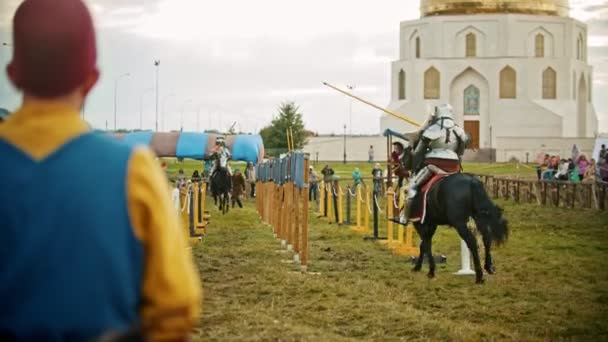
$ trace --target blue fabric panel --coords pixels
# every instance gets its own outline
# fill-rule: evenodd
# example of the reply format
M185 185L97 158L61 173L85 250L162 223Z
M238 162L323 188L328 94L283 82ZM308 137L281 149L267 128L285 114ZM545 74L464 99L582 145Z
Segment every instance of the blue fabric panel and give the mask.
M282 164L281 171L281 184L285 184L287 179L288 173L288 162L287 158L283 158L282 160L281 158L281 166Z
M294 181L298 188L302 189L303 187L304 189L304 178L305 172L308 172L308 170L304 170L304 155L303 153L300 153L296 154L296 164L297 166Z
M294 183L296 174L296 153L291 153L289 156L289 161L290 159L289 165L290 163L289 179L291 183Z
M258 163L260 154L260 145L261 137L258 135L239 135L235 137L235 139L232 148L232 159L236 161L243 161L247 162Z
M122 142L130 146L142 145L149 146L153 136L154 132L150 131L146 131L144 132L137 132L126 134L123 139Z
M208 136L206 133L182 132L179 137L177 144L176 151L176 158L189 158L191 159L202 160L205 156L206 149L208 140Z

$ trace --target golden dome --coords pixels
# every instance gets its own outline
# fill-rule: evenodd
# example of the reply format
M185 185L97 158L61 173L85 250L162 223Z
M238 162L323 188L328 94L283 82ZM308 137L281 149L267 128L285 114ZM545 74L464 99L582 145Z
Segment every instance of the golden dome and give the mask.
M481 14L490 13L512 13L542 15L560 16L565 17L569 16L569 5L568 0L421 0L421 14L423 17L437 15Z

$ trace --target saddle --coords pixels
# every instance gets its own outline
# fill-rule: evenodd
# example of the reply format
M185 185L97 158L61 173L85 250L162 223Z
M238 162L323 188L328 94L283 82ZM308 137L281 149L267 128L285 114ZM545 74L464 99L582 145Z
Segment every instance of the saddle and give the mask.
M410 212L411 216L410 220L413 222L419 222L424 223L426 212L428 197L432 189L433 189L446 178L454 174L452 173L448 173L446 174L436 174L426 183L422 187L419 192L414 198L412 202L412 207Z

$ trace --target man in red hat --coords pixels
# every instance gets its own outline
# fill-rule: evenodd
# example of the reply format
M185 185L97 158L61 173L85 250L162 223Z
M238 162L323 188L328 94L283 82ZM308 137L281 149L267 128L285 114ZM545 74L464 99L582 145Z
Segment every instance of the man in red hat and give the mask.
M83 102L99 78L96 62L95 34L90 13L81 0L24 0L14 15L13 39L14 55L7 69L10 80L23 94L23 105L0 126L0 153L3 167L0 179L0 299L0 340L57 341L87 341L112 332L119 333L133 330L151 340L186 340L200 316L201 289L199 279L170 201L166 178L148 149L123 145L107 136L92 132L78 114Z

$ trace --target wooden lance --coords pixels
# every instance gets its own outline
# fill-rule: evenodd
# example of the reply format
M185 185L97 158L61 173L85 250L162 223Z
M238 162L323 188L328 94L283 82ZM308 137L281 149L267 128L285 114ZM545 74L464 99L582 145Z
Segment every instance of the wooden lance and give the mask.
M368 101L354 95L346 91L332 85L326 82L323 82L323 86L324 85L337 91L341 93L357 100L379 110L387 114L404 121L409 123L417 127L421 127L421 124L406 117L389 110L381 107Z

